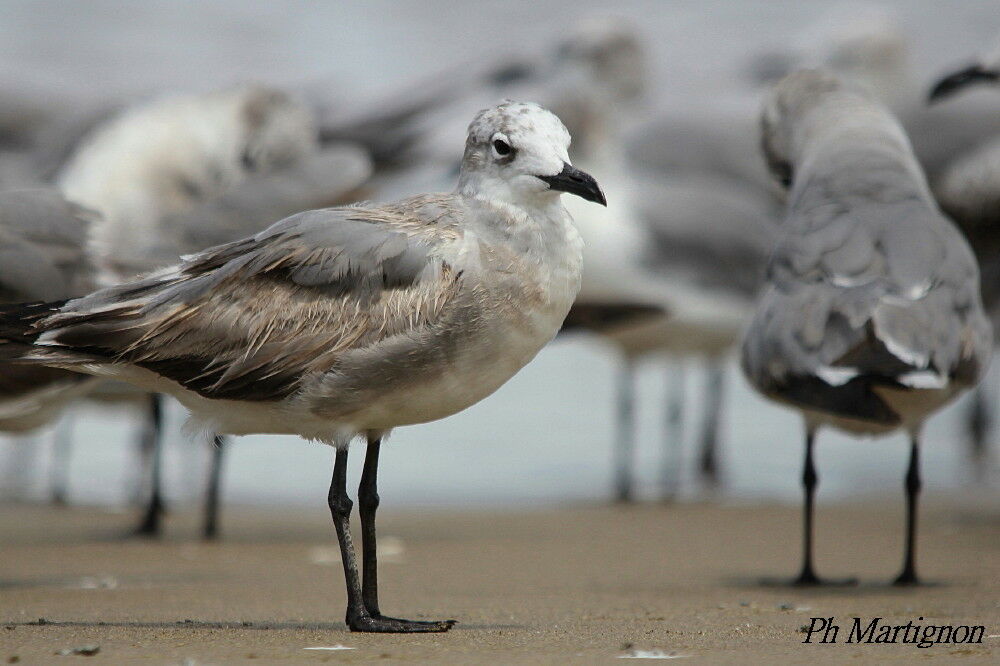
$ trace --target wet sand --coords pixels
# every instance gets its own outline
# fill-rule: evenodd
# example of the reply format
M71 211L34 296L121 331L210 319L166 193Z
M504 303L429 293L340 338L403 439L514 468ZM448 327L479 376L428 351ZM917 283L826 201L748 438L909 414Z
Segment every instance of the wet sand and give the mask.
M159 543L118 538L132 516L85 509L56 509L26 505L0 505L0 660L25 664L62 662L198 664L298 662L551 663L610 663L615 657L647 651L686 657L693 663L832 662L876 663L962 657L965 663L996 663L1000 649L1000 535L1000 501L970 496L963 501L930 497L925 505L919 560L930 586L899 590L886 585L900 565L903 497L888 496L848 505L821 505L818 516L818 568L822 575L860 577L857 588L800 589L760 584L760 578L790 576L799 564L799 511L785 506L646 505L633 508L581 507L510 512L407 513L386 509L380 519L383 562L380 573L383 611L416 619L456 618L461 622L449 634L413 636L350 634L343 625L344 593L336 542L323 506L296 512L235 509L225 517L223 541L206 545L195 540L197 514L178 510L170 516L168 536ZM848 626L854 616L900 624L924 616L924 624L987 625L982 645L862 645L841 643L804 646L801 626L827 615ZM98 644L96 656L56 657L57 651ZM353 650L311 651L303 648L339 646Z

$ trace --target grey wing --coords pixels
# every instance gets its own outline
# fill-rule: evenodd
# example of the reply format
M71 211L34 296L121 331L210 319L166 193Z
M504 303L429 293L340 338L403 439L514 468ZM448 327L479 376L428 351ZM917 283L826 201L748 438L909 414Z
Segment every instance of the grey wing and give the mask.
M997 231L1000 220L1000 137L996 137L989 143L955 160L942 174L935 185L935 193L942 208L959 226L969 241L979 261L981 272L982 294L986 307L996 315L1000 305L1000 235Z
M946 104L929 107L922 104L903 117L903 125L911 141L915 155L927 174L929 180L933 186L940 176L958 156L965 154L1000 134L1000 118L995 101L989 97L970 96L965 98L951 100Z
M348 143L328 146L288 167L250 176L246 180L216 199L198 206L182 215L167 218L161 226L175 235L177 254L185 254L236 240L258 232L274 222L299 211L349 203L371 175L371 161L363 150Z
M705 288L727 292L740 297L753 298L761 286L768 257L777 239L779 214L775 203L767 194L745 183L727 177L702 175L647 177L634 180L641 195L636 198L642 218L649 230L654 243L647 254L646 261L651 267Z
M0 302L12 303L39 300L50 301L65 297L66 285L61 273L52 261L39 247L0 227Z
M0 194L0 225L3 259L0 263L0 278L6 291L12 291L12 299L29 300L38 298L52 300L76 296L93 288L93 270L86 251L86 243L89 226L96 218L96 214L67 201L54 190L42 189L8 191Z
M773 191L775 185L760 155L758 117L756 109L739 109L732 111L706 111L697 116L675 114L663 116L636 129L627 139L627 150L630 161L649 173L681 175L688 174L713 174L734 179L766 192Z
M467 63L420 82L376 103L366 104L347 112L335 107L323 109L320 125L321 142L339 141L359 144L367 150L378 167L394 166L418 159L427 146L429 133L455 116L456 106L461 106L462 132L475 111L498 101L509 86L536 77L536 68L524 61ZM471 99L473 108L468 109Z
M871 384L891 384L921 388L943 388L953 380L966 385L978 375L988 355L991 334L979 303L977 266L966 243L946 221L919 204L847 213L834 207L813 211L813 219L801 223L813 233L786 236L777 247L769 267L769 282L744 342L743 363L749 379L765 393L793 397L800 402L821 401L815 406L835 410L839 400L844 413L889 422L897 418L870 390ZM873 222L883 214L886 224L859 224L857 214ZM837 386L836 395L826 390Z
M346 209L313 210L285 219L253 237L210 249L186 259L181 265L158 276L108 289L72 303L43 322L43 344L51 344L54 356L86 362L95 355L107 361L125 361L153 371L207 397L258 400L280 399L296 391L304 375L317 368L329 366L338 354L408 330L433 317L454 280L439 280L447 268L433 257L433 243L383 218L380 209Z

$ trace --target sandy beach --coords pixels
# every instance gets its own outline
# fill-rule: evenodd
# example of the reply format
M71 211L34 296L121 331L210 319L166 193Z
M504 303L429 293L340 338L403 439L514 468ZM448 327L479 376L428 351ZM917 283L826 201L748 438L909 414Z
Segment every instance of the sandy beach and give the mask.
M457 618L460 623L447 635L406 636L350 634L343 625L344 593L336 543L323 506L292 512L235 509L226 518L224 539L215 545L196 541L197 514L177 511L171 517L167 539L153 543L119 538L132 516L84 509L61 510L29 505L0 506L0 658L10 663L53 663L59 651L99 645L88 663L224 664L247 660L321 662L522 663L606 663L618 657L654 654L688 658L693 663L844 662L860 663L962 657L969 663L995 663L1000 631L1000 502L928 498L924 514L919 564L930 585L902 590L887 586L900 560L902 498L888 496L845 505L820 507L818 518L818 565L821 575L860 577L858 587L802 590L760 582L793 574L799 559L799 512L791 506L646 505L633 508L579 507L512 512L387 512L380 518L382 606L388 613L416 618ZM937 645L923 650L911 644L803 644L802 628L814 617L833 617L841 624L881 617L888 623L985 625L987 637L977 645ZM339 645L351 650L306 650Z

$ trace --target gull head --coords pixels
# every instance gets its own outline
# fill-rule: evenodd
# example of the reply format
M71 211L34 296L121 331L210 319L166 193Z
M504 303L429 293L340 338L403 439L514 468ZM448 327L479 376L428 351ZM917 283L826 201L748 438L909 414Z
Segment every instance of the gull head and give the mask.
M497 200L522 207L538 207L552 204L562 191L606 206L604 194L591 176L573 167L567 155L571 137L562 122L551 112L534 103L505 101L499 105L479 112L470 124L459 179L458 191L466 195Z
M794 72L781 80L772 90L765 101L761 115L761 148L770 173L783 188L788 188L792 181L797 135L802 119L823 102L827 95L844 89L844 84L835 76L822 70L805 69Z
M248 85L233 89L242 123L243 133L241 161L247 170L262 171L296 162L314 150L317 144L318 131L314 117L304 103L283 91L261 85Z

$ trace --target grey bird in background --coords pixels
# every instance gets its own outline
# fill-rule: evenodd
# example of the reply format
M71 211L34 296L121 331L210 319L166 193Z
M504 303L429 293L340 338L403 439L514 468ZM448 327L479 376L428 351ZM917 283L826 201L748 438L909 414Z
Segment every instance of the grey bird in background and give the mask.
M94 272L84 247L89 228L96 218L96 214L68 202L52 188L0 191L0 303L7 304L31 301L52 301L82 295L95 287ZM68 404L97 384L94 378L65 370L10 362L11 356L20 353L15 347L5 345L0 353L0 432L8 434L30 433L56 419ZM57 452L53 486L56 501L65 501L65 475L68 461Z
M903 429L911 438L911 454L905 485L907 497L907 535L904 564L896 584L916 584L915 551L921 426L931 414L977 383L989 362L993 335L980 300L978 267L968 243L937 207L901 126L885 108L826 72L806 70L789 75L772 93L763 112L763 150L774 176L789 182L788 209L784 230L769 263L767 285L743 344L743 370L755 388L764 395L800 410L805 421L804 512L804 562L797 584L819 584L812 562L813 498L818 479L813 461L813 439L822 425L861 435L881 435Z
M57 175L61 189L73 200L103 212L103 219L91 229L89 244L105 284L113 284L175 263L179 256L255 233L274 221L303 209L351 201L370 173L370 161L361 149L340 143L319 147L313 114L301 101L278 89L256 85L245 85L204 94L171 96L134 106L95 128ZM144 437L152 475L150 498L138 533L158 534L162 512L160 426L163 417L161 399L153 394L148 401L148 417L154 437ZM217 437L213 449L204 531L208 539L216 535L218 498L224 441ZM124 399L128 393L114 390L110 397Z
M943 77L932 88L928 98L938 113L950 113L955 105L952 101L962 90L982 85L995 88L998 94L982 101L987 119L994 121L992 125L977 119L967 119L964 124L970 131L993 132L988 138L978 140L941 169L937 179L932 183L935 194L943 210L954 219L970 241L981 267L983 300L995 327L1000 323L1000 126L1000 52L1000 39L997 45L973 64ZM989 438L996 421L997 401L995 382L984 381L975 390L968 420L971 463L976 479L982 481L987 478L990 468L990 453Z
M26 359L127 381L176 396L206 430L218 433L291 433L335 446L336 460L328 501L340 544L348 595L347 624L353 632L446 632L454 622L416 622L382 616L377 595L375 513L378 503L376 479L380 443L394 427L445 418L490 395L536 355L557 333L580 287L582 242L559 198L564 191L604 205L605 197L592 177L569 164L569 134L556 116L534 104L510 102L478 113L470 125L457 188L453 193L420 195L394 204L316 210L294 215L251 237L203 251L146 278L115 286L66 303L8 308L0 318L0 337L16 348L31 345ZM358 436L367 439L368 449L359 492L364 570L360 577L349 527L352 504L346 489L347 446Z

